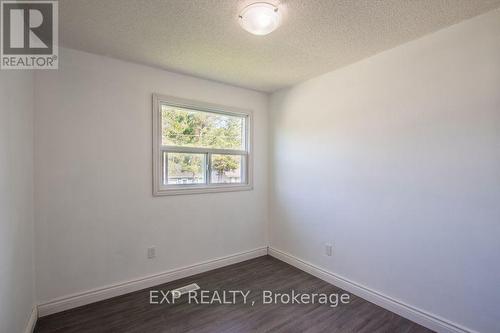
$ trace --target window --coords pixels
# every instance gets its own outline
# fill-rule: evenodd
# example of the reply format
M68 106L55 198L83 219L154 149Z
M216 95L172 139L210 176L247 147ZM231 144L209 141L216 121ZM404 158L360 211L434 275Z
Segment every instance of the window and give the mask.
M153 155L153 189L154 195L168 195L226 191L250 190L252 184L250 143L251 125L251 115L249 111L238 110L231 108L158 95L153 95L153 102Z

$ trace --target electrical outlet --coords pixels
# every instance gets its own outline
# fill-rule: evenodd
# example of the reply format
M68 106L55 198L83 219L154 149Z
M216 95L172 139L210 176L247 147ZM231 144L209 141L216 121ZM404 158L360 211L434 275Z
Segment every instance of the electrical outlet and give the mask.
M332 244L328 243L326 243L325 246L325 255L330 256L332 256L333 248Z
M147 250L147 257L148 259L152 259L156 257L155 247L149 247Z

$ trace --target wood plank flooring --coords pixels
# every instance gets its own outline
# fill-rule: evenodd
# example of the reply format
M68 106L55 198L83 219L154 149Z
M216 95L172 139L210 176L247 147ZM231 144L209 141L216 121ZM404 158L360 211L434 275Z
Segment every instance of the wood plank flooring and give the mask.
M427 333L432 331L351 294L349 304L342 304L335 308L322 304L263 304L262 290L268 290L276 292L289 293L293 290L297 292L318 293L344 293L340 289L274 258L267 256L257 258L190 277L152 288L139 291L45 317L39 319L35 331L39 333L55 332L60 333L85 332L160 333L200 332L204 333L247 332L299 332L316 333L320 332L411 333ZM195 282L203 289L211 291L251 290L245 305L242 296L238 297L236 304L189 304L187 294L172 304L150 305L150 290L159 289L165 291L177 288Z

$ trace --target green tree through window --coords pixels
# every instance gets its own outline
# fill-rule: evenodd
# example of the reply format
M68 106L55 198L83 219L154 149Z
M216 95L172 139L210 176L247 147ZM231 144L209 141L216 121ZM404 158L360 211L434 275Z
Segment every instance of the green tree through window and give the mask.
M243 139L244 133L244 129L243 118L226 115L216 114L191 110L183 108L178 108L166 105L162 105L161 119L162 123L162 143L165 145L174 146L195 147L242 150L244 143ZM199 154L176 154L179 155L169 158L169 177L173 178L182 174L188 174L194 183L198 182L199 175L203 173L202 169L203 163L202 164L203 155ZM240 166L241 162L239 156L224 155L215 155L212 160L212 169L216 171L219 181L223 176L225 172L231 172L237 170Z
M176 108L164 105L162 112L162 137L164 145L200 147L228 149L243 149L243 139L242 141L243 123L242 118L223 115L217 115L204 112L192 111L185 109Z

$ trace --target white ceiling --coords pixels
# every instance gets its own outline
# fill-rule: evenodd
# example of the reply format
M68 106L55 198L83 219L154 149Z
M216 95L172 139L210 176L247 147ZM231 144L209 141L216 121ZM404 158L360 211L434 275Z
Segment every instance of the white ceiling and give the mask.
M240 28L237 21L239 8L249 2L233 0L60 0L60 38L63 46L127 60L262 91L273 91L346 65L500 6L500 0L282 0L280 6L284 16L282 26L268 36L253 36Z

